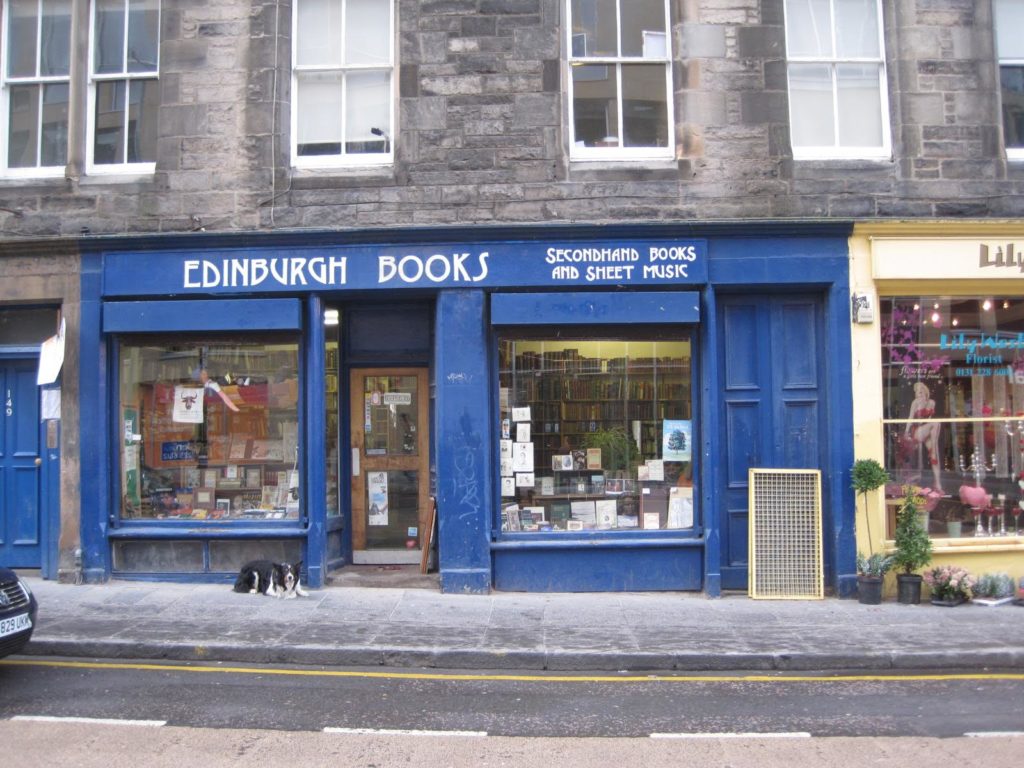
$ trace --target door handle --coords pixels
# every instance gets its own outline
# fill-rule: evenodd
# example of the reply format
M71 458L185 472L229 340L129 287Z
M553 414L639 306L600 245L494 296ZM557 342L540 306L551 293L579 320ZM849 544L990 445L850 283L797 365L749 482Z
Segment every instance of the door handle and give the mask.
M357 478L360 474L360 450L357 446L352 448L352 457L351 461L352 469L352 476Z
M38 458L35 458L34 462L36 466L41 466L42 462L42 461L41 457L36 457Z

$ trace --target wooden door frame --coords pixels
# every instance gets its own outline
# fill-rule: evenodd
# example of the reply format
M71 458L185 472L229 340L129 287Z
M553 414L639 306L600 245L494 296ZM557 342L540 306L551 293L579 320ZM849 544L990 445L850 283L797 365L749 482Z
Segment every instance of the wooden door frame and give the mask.
M409 469L414 467L418 472L418 524L420 547L426 546L426 534L431 512L429 462L429 368L425 366L351 368L349 377L350 390L350 448L359 455L359 472L352 475L350 492L351 514L351 551L366 551L366 472ZM368 471L365 451L364 390L363 379L368 376L415 376L417 380L417 408L419 416L417 427L417 452L415 456L370 457L373 467Z

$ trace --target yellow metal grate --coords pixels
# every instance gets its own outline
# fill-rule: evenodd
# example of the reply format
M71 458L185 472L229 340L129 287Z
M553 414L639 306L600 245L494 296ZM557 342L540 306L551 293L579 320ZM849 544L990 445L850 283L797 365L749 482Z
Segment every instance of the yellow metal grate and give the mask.
M789 469L749 469L749 568L748 591L752 599L822 599L824 595L821 524L821 474L819 470Z

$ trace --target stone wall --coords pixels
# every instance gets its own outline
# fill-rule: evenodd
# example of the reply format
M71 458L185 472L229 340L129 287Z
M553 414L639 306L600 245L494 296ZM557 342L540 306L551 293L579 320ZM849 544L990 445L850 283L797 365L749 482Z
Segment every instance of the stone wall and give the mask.
M291 2L181 0L162 4L161 107L157 171L152 178L0 181L0 210L0 223L5 237L274 229L432 226L441 225L839 217L843 218L1012 217L1024 214L1024 163L1007 164L1002 149L990 0L898 0L884 3L893 158L885 161L794 161L789 148L783 0L672 0L676 129L676 159L660 163L569 163L565 137L563 0L397 0L398 129L395 166L373 171L295 171L289 167Z

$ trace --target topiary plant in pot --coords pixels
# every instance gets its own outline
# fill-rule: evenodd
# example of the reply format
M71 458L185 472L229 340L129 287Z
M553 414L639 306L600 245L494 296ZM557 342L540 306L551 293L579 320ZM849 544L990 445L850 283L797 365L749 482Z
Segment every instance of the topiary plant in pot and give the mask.
M879 462L873 459L856 460L851 470L852 488L864 498L864 504L869 553L872 551L872 538L870 528L870 515L868 511L868 493L876 490L891 480L889 475Z
M931 561L932 543L921 522L920 514L925 500L912 488L904 487L905 496L896 516L896 527L894 540L895 550L893 556L894 566L899 572L897 576L897 592L898 602L905 604L916 604L920 602L922 576L914 572L927 565Z

